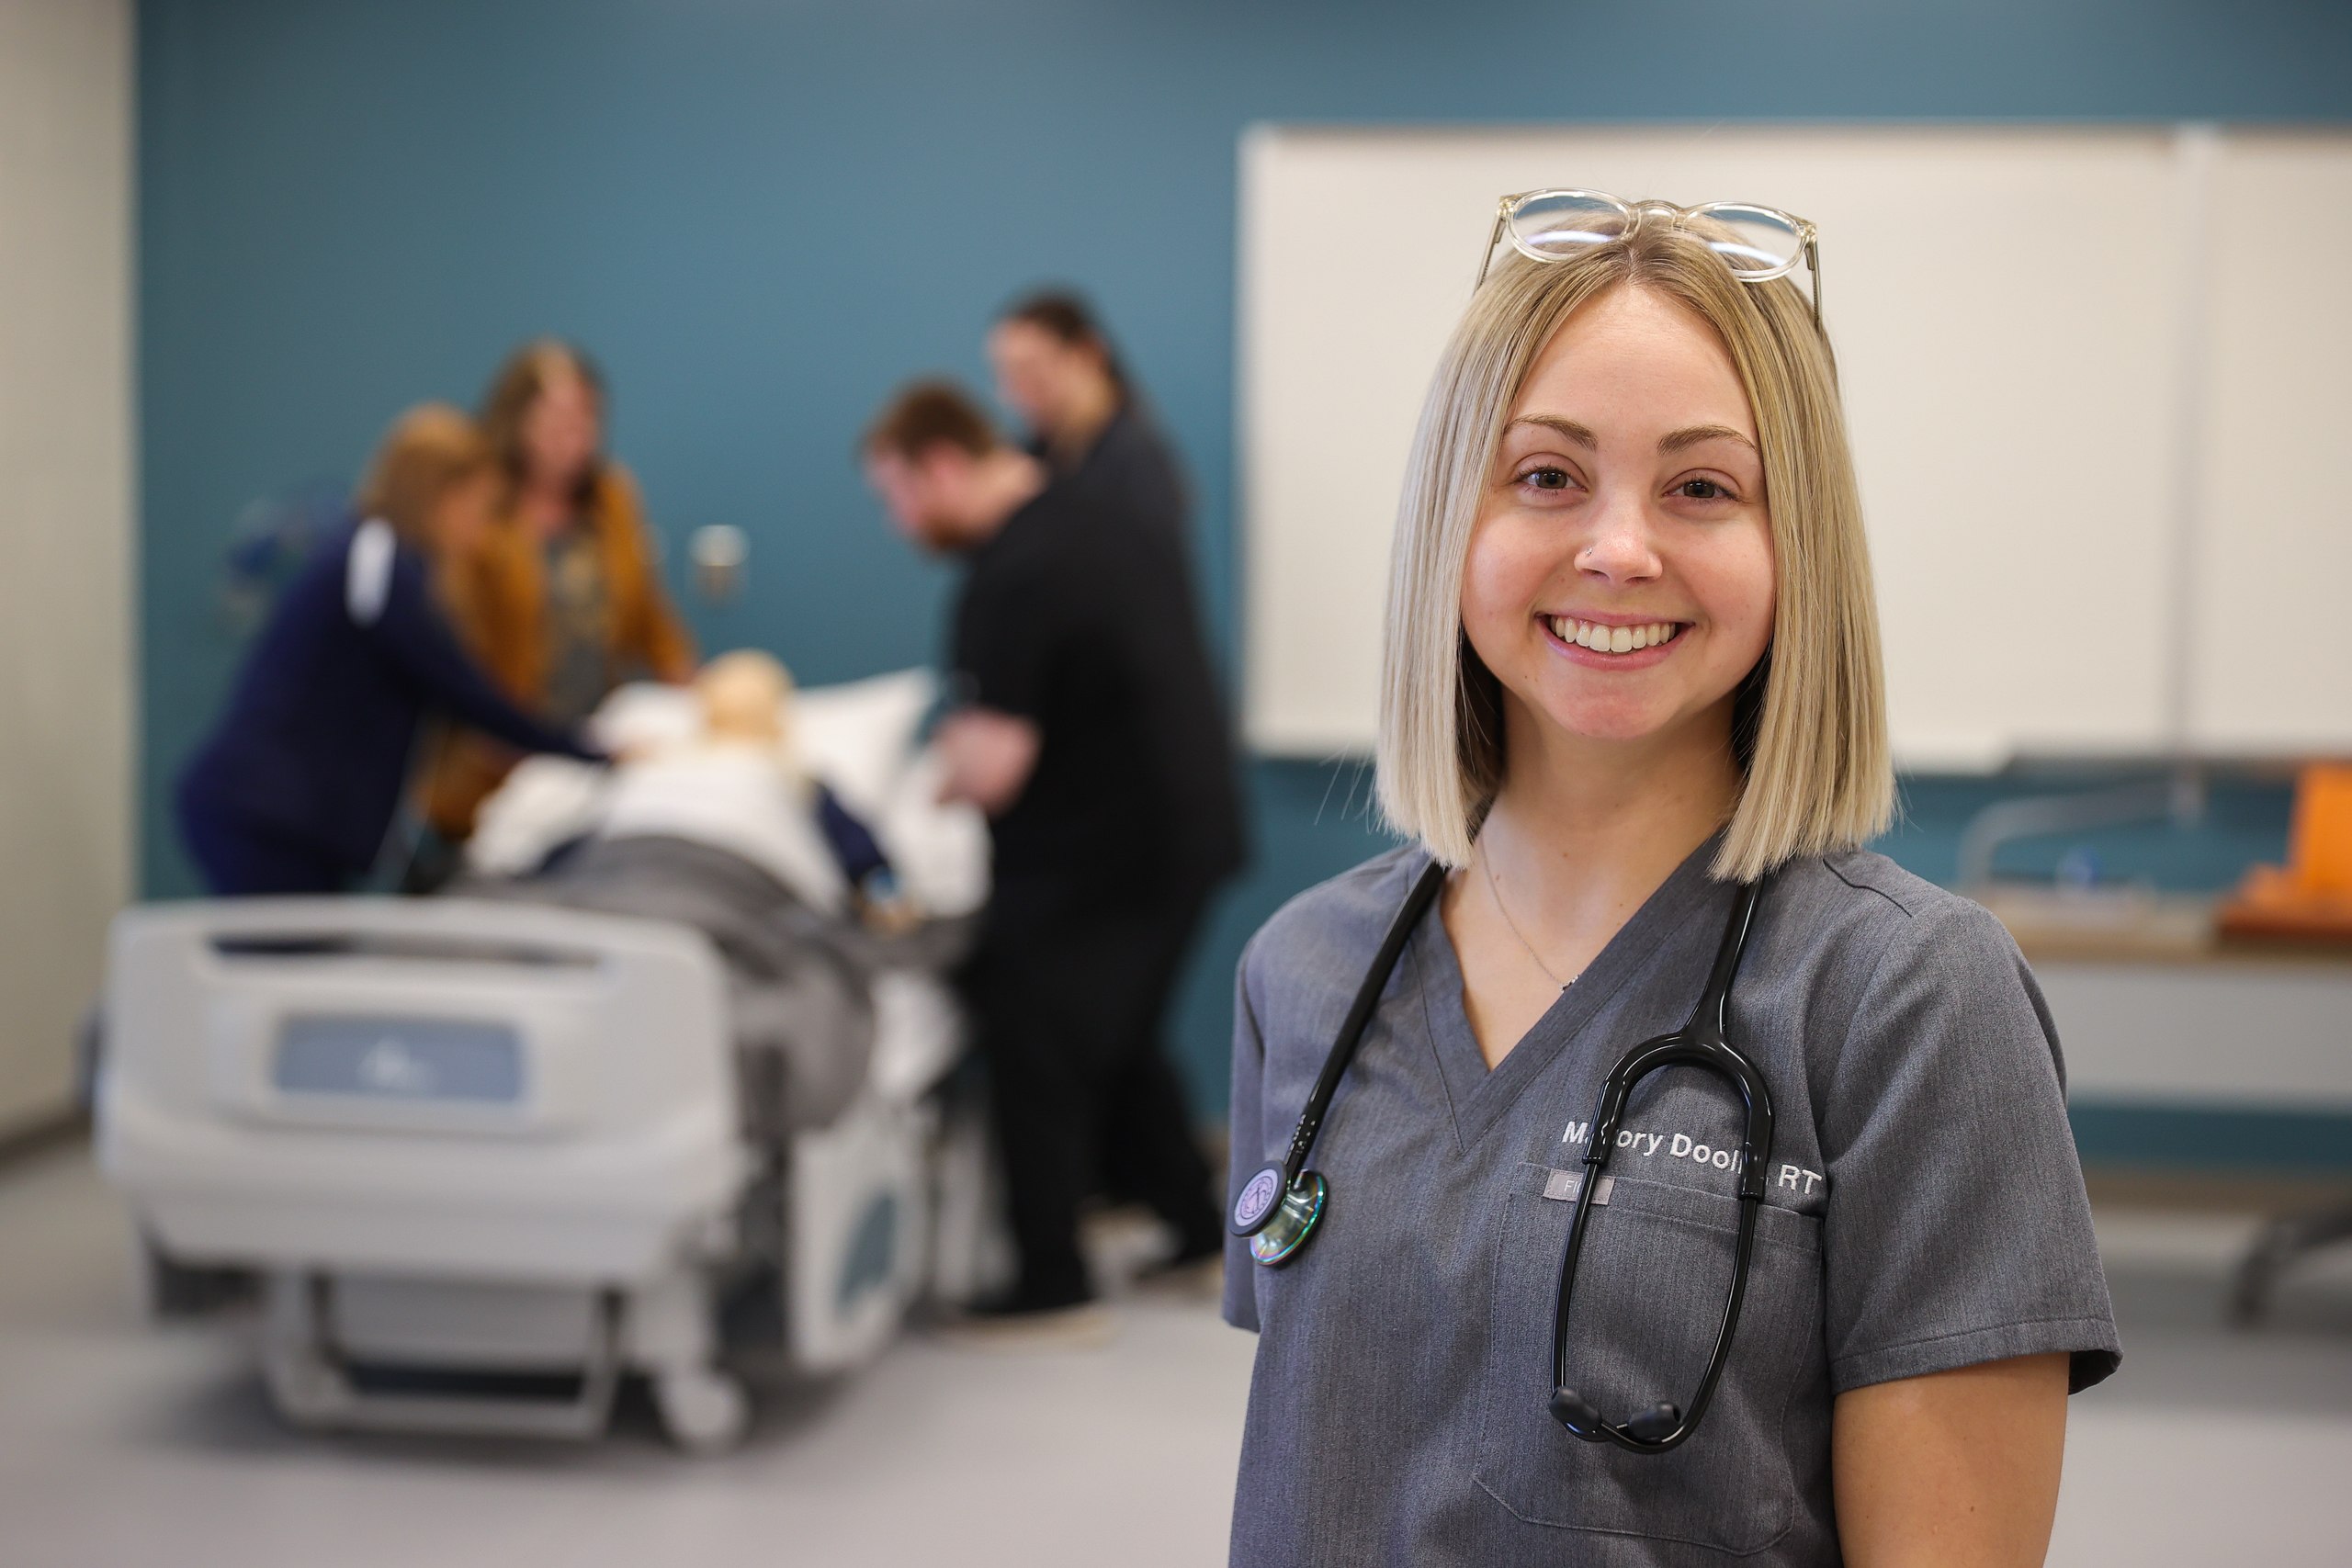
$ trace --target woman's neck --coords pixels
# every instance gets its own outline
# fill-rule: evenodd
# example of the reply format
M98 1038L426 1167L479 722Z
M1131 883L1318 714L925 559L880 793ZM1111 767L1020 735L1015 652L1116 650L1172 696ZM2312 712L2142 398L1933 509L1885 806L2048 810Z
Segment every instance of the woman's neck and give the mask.
M1506 697L1506 776L1481 834L1481 849L1492 865L1509 866L1532 923L1549 929L1580 927L1607 908L1631 912L1724 822L1737 800L1742 780L1731 749L1729 704L1660 736L1627 742L1600 742L1566 734Z
M560 534L575 521L579 513L578 500L579 483L577 479L554 479L533 476L525 478L516 494L515 515L531 536L544 540Z
M1122 406L1117 386L1107 378L1085 385L1072 397L1047 444L1057 461L1066 468L1082 460Z

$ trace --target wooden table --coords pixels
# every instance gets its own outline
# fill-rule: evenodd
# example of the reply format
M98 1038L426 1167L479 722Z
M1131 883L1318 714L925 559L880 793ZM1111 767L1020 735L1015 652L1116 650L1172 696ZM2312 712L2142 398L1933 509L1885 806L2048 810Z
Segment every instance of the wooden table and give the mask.
M1986 901L2017 938L2044 990L2065 1054L2071 1099L2352 1114L2352 951L2285 944L2224 943L2214 935L2211 899L2164 895L2079 895L2002 892Z
M2127 1164L2208 1195L2231 1179L2294 1177L2306 1180L2352 1177L2352 1167L2337 1156L2314 1168L2312 1149L2352 1147L2335 1118L2352 1123L2352 952L2299 945L2224 942L2214 933L2212 900L2155 895L2089 896L2039 890L1999 894L1986 901L2017 938L2044 992L2066 1059L2070 1101L2085 1141L2086 1117L2123 1111L2135 1137L2144 1128L2154 1148ZM2267 1205L2273 1216L2239 1266L2231 1314L2244 1325L2264 1316L2279 1275L2312 1251L2352 1239L2352 1210L2338 1191L2329 1202L2284 1196Z

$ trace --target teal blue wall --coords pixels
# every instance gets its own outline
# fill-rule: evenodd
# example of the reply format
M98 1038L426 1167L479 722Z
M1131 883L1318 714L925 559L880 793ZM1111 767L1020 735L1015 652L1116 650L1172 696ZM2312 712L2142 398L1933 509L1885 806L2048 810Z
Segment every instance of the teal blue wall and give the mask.
M614 435L670 538L723 521L753 536L750 591L724 612L694 612L706 644L763 643L816 682L929 660L945 581L883 530L848 458L858 424L894 382L928 369L979 378L978 333L1008 294L1045 278L1077 281L1099 299L1195 472L1209 614L1229 663L1236 621L1232 386L1235 141L1250 122L1750 118L2343 119L2352 115L2352 6L2279 0L1984 0L1943 6L1878 0L1459 0L1424 5L1111 0L150 0L140 8L143 885L152 896L190 889L165 817L166 783L217 701L238 646L218 606L218 556L242 507L308 479L348 478L390 412L428 395L469 400L505 345L541 332L575 335L601 355L615 383ZM1182 1008L1179 1042L1205 1111L1221 1105L1227 977L1241 939L1285 895L1376 850L1354 771L1265 762L1252 773L1260 862L1220 909ZM2256 787L2211 830L2109 844L2109 863L2186 884L2220 885L2283 832L2282 796ZM1896 853L1934 875L1985 784L1919 780ZM2007 265L2032 265L2026 234Z

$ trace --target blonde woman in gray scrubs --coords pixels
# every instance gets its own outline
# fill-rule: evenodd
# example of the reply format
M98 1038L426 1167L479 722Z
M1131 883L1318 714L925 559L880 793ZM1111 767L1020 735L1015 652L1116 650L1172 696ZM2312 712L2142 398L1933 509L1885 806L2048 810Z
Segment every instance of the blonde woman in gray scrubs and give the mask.
M1393 553L1379 760L1380 799L1408 844L1294 900L1254 938L1239 973L1232 1129L1237 1227L1263 1205L1250 1177L1283 1153L1360 987L1376 998L1311 1150L1328 1195L1306 1241L1272 1267L1237 1236L1227 1262L1227 1317L1260 1335L1231 1540L1236 1565L1850 1563L2012 1566L2042 1561L2055 1509L2068 1393L2109 1375L2120 1352L2064 1106L2060 1052L2030 973L1988 914L1860 847L1886 823L1892 796L1874 604L1831 352L1794 264L1812 257L1812 227L1783 214L1549 193L1504 204L1501 252L1441 359L1410 460ZM1690 1021L1747 884L1757 897L1724 1020L1776 1112L1769 1158L1747 1162L1742 1102L1721 1076L1678 1066L1641 1080L1608 1136L1607 1180L1587 1180L1602 1086L1627 1049ZM1577 1431L1554 1395L1572 1383L1591 1411L1704 1410L1670 1448ZM1716 1350L1747 1211L1745 1296L1709 1397L1693 1401ZM1589 1184L1592 1193L1555 1366L1555 1320L1567 1238ZM1402 940L1385 981L1365 979L1393 925ZM1426 913L1398 915L1435 865Z

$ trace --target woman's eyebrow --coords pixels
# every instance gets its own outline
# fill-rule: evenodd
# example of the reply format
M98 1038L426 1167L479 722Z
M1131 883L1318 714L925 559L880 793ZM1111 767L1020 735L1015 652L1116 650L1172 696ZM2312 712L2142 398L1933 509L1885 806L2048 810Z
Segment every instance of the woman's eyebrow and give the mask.
M1706 424L1689 427L1670 432L1660 439L1657 448L1661 455L1672 455L1692 446L1714 439L1729 439L1748 447L1752 452L1757 450L1755 443L1739 431L1722 424Z
M1511 421L1509 428L1522 425L1532 425L1554 431L1572 443L1589 449L1598 449L1598 439L1589 428L1577 422L1555 416L1539 414L1523 416Z

